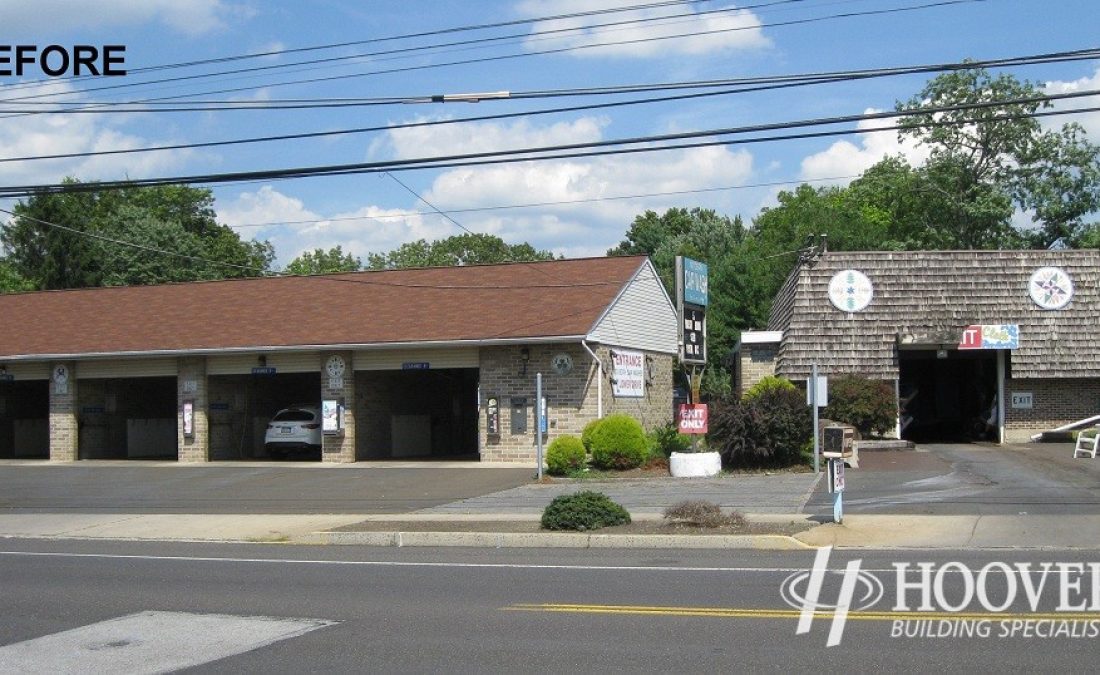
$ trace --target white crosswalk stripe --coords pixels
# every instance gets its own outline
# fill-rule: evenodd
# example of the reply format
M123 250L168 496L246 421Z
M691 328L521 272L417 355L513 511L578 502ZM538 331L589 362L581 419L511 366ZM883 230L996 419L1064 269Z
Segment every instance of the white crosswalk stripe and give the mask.
M297 637L338 622L319 619L146 611L0 647L0 673L162 673L195 666L250 651L279 641Z

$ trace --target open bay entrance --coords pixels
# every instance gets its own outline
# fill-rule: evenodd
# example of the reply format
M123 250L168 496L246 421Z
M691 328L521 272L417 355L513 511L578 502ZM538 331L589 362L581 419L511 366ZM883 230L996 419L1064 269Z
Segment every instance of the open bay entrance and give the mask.
M356 389L360 398L358 414L359 444L358 453L359 459L413 459L478 460L478 429L477 394L479 370L475 368L447 368L442 369L366 371L356 372Z
M902 438L919 442L959 442L985 440L998 441L997 396L997 352L993 350L978 350L970 351L946 350L946 359L935 350L900 350L899 355L899 403Z

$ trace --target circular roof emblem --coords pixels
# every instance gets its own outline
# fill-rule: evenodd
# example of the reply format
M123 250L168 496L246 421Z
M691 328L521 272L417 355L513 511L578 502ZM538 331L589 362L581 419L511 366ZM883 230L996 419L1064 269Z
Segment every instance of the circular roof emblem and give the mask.
M829 297L832 304L839 310L849 312L858 312L867 307L873 298L873 286L869 278L858 270L843 270L833 276L829 285Z
M1065 271L1057 267L1043 267L1035 271L1031 276L1028 287L1031 299L1042 309L1055 310L1065 307L1072 298L1074 290L1072 279Z

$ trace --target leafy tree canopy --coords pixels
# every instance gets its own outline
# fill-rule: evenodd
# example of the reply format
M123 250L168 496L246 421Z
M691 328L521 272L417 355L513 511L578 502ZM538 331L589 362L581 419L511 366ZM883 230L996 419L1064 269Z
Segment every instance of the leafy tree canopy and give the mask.
M269 242L243 241L236 232L216 221L211 191L179 185L101 190L90 184L80 191L37 194L15 206L13 219L0 231L0 240L7 254L7 263L13 273L38 290L116 285L134 285L260 275L269 270L275 254ZM69 178L65 182L75 185L80 182Z
M342 247L338 245L326 251L319 248L305 252L288 264L285 270L288 274L301 275L307 275L346 272L353 272L362 269L362 260L350 253L344 253Z
M367 264L370 269L390 269L416 267L447 266L550 260L555 257L551 251L537 250L528 243L508 244L496 235L478 234L458 235L431 242L422 239L404 244L388 253L369 254Z

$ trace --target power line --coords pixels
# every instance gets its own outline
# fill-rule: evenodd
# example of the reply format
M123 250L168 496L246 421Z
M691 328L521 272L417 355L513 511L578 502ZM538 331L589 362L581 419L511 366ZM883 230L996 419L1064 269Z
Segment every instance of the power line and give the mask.
M493 211L561 206L599 202L674 196L791 185L796 184L822 182L831 182L855 179L859 175L845 175L816 178L782 180L730 186L721 186L686 190L651 192L641 194L615 195L569 200L562 200L451 209L431 211L410 211L389 215L336 217L228 225L232 229L243 229L290 225L299 225L367 220L379 221L435 214L439 215L488 212Z
M0 208L0 211L20 220L26 220L47 227L67 232L74 235L106 242L125 247L173 257L192 262L198 262L251 272L257 277L299 277L322 281L395 287L449 290L480 290L501 288L514 289L562 288L578 288L614 285L617 282L582 282L513 284L506 286L494 285L401 283L367 279L360 276L353 278L342 276L318 275L296 275L285 272L276 272L254 267L157 248L131 241L119 239L41 219ZM540 261L522 261L515 264L526 264L537 265ZM386 272L394 270L368 270L376 272Z
M633 91L670 89L701 88L729 84L760 83L759 85L705 92L571 106L443 120L428 120L386 125L214 141L163 145L140 148L129 148L31 156L0 158L0 163L75 158L226 146L347 135L483 121L496 121L530 116L556 114L735 94L822 84L827 84L901 75L1017 65L1028 65L1090 59L1100 56L1100 49L1091 49L956 63L909 66L853 71L841 71L692 82L619 86L610 88L606 93L619 93L629 88ZM559 90L548 95L555 97L569 95L568 90ZM534 95L520 92L514 98L528 98ZM590 95L588 89L575 95Z
M987 0L941 0L924 4L886 9L843 13L811 18L731 28L726 28L609 42L592 43L574 46L445 62L322 77L294 80L160 97L138 101L138 103L184 99L195 96L235 93L261 88L268 88L300 84L310 84L387 74L393 74L452 66L477 64L537 56L557 54L615 46L644 44L653 42L754 29L800 25L838 19L901 13L961 4L970 4ZM87 92L133 86L127 83L86 89ZM51 93L6 100L19 101L35 98L54 97L63 94ZM139 84L156 84L156 81Z
M718 146L728 146L785 140L828 137L899 129L900 125L879 127L872 129L850 129L731 139L641 147L615 147L685 140L698 138L831 125L903 117L934 112L955 112L1018 105L1040 104L1052 101L1100 95L1100 90L1079 91L989 102L965 104L785 122L569 144L407 159L212 174L101 182L94 184L54 184L0 187L0 197L27 196L36 192L66 192L181 183L231 183L245 180L276 179L460 167L573 158ZM1007 114L987 119L1008 120L1092 112L1097 108L1080 108L1072 110ZM940 123L956 125L974 120Z

